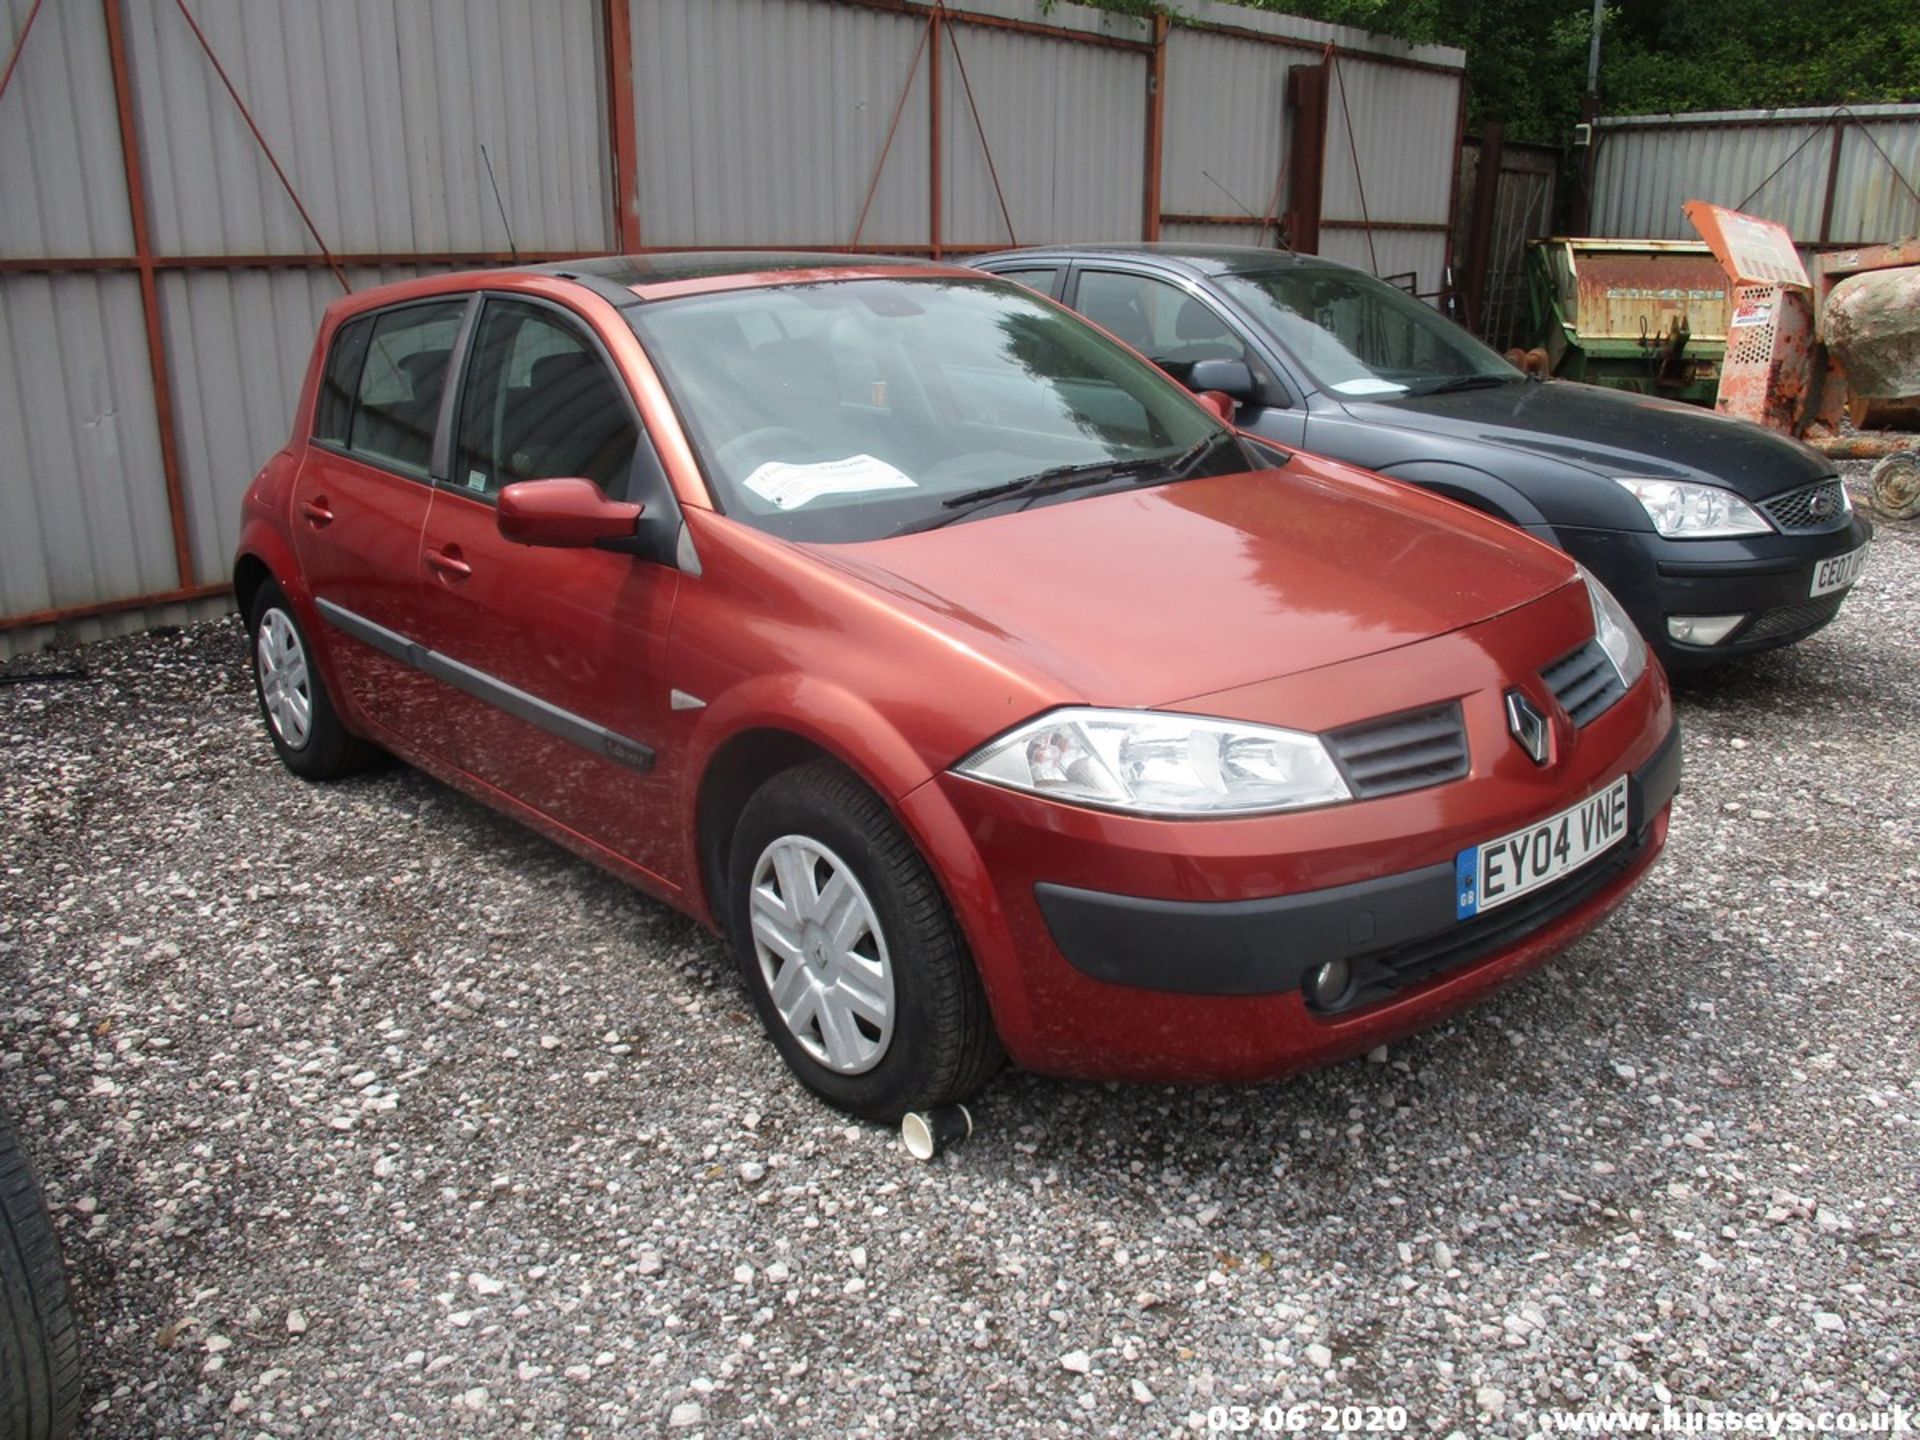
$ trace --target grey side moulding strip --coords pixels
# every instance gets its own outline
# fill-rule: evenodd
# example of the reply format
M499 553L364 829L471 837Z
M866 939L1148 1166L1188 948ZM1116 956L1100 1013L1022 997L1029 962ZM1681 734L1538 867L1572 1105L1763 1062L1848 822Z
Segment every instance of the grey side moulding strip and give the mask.
M316 607L328 622L347 635L412 667L553 735L643 774L651 770L656 760L654 749L428 648L324 598L316 598Z

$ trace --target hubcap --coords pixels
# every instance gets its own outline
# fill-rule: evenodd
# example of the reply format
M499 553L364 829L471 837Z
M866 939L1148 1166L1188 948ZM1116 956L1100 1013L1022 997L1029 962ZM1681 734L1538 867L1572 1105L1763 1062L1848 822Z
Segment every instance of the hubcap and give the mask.
M814 1059L839 1074L859 1074L871 1069L883 1058L891 1037L895 1000L887 944L872 903L847 864L824 845L806 836L790 835L774 840L760 855L753 872L750 901L753 943L770 995L787 1028Z
M262 616L256 641L256 665L263 705L275 734L288 746L297 750L306 744L312 724L312 697L307 656L290 616L278 609L270 609Z

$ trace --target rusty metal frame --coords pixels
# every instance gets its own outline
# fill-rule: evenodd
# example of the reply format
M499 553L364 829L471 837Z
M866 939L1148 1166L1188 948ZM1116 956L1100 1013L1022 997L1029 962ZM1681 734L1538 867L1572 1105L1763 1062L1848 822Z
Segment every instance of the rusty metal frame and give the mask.
M1015 246L1019 244L981 116L978 108L957 37L949 35L949 40L955 63L994 192L1008 235L1008 245Z
M144 594L54 608L10 616L0 616L0 633L14 630L57 625L150 607L196 601L229 595L232 589L226 581L214 584L190 586L164 592Z
M176 569L181 590L195 586L197 575L186 508L184 474L175 426L175 396L160 309L143 161L124 26L123 0L102 0L122 151L124 173L152 381L157 433Z
M1165 12L1156 10L1153 19L1153 42L1148 78L1148 120L1145 140L1143 238L1148 242L1159 241L1162 226L1163 178L1166 120L1166 89L1170 22Z
M943 190L943 73L942 42L945 29L945 6L936 0L928 34L929 120L929 234L932 256L939 259L942 254Z
M184 0L175 0L176 6L236 107L309 233L344 291L350 293L351 287L341 266L336 262L306 207L211 44Z
M1448 194L1448 220L1443 252L1441 286L1443 298L1450 287L1457 293L1458 285L1453 275L1460 194L1460 180L1467 127L1468 103L1466 78L1462 71L1458 92L1456 127L1453 145L1453 161Z
M14 74L22 52L42 7L43 0L34 0L25 21L12 47L4 69L0 71L0 98L3 98Z
M830 0L835 5L885 12L925 20L936 7L941 10L948 25L1000 30L1017 34L1144 54L1152 50L1152 41L1136 40L1045 23L921 3L910 0Z
M1228 226L1258 229L1274 228L1278 222L1274 215L1214 214L1167 212L1160 217L1165 223L1180 225ZM1440 233L1449 229L1447 222L1429 221L1365 221L1357 219L1320 218L1317 229L1353 230L1370 229L1379 232Z
M1474 190L1469 213L1467 246L1463 264L1464 275L1459 286L1464 306L1466 325L1477 333L1481 332L1486 288L1491 261L1492 241L1504 154L1504 123L1490 120L1483 126L1476 169Z
M608 117L614 205L614 235L617 248L624 253L633 253L642 244L638 200L638 138L633 76L631 15L627 0L602 0L608 77Z
M1213 34L1275 46L1322 54L1330 53L1339 57L1396 68L1444 75L1459 78L1464 85L1464 67L1391 55L1363 49L1273 34L1227 23L1200 20L1176 14L1172 23L1178 28Z

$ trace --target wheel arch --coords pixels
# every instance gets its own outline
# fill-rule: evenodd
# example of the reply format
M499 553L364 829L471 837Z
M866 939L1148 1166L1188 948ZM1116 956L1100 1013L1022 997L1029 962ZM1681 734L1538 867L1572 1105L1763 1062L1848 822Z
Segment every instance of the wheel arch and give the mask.
M823 743L799 732L770 725L758 725L731 734L710 753L702 769L695 797L695 871L705 909L718 929L725 930L725 880L732 860L731 847L741 814L754 793L780 773L822 759L843 766L881 794L861 770Z

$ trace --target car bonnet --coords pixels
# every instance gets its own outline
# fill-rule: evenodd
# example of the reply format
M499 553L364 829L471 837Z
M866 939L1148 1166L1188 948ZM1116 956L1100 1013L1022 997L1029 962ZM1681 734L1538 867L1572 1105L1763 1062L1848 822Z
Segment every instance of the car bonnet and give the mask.
M1127 706L1157 705L1395 649L1502 614L1571 583L1574 568L1563 555L1505 526L1406 487L1303 457L1287 468L1090 496L880 541L807 547L820 562L850 575L964 644L1034 677L1064 701Z
M1744 421L1664 399L1569 382L1515 383L1496 387L1380 401L1345 401L1347 412L1360 422L1447 436L1458 440L1522 450L1609 476L1695 480L1727 487L1749 499L1762 499L1834 474L1832 463L1807 446Z

